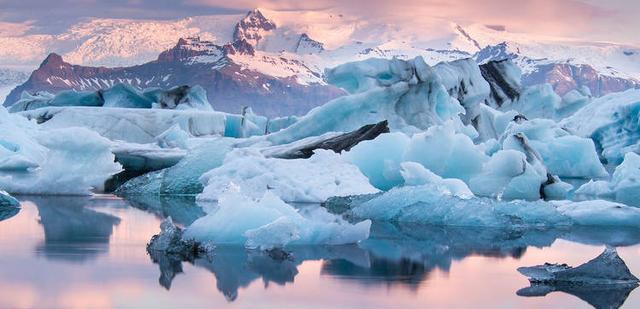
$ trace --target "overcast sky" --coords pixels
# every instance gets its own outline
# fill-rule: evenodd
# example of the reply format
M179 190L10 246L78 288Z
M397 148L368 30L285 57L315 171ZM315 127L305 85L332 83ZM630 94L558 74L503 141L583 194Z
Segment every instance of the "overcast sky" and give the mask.
M640 45L640 35L636 34L640 26L640 0L393 0L257 0L65 0L0 0L0 35L18 35L22 32L37 33L55 33L84 18L93 17L157 19L173 19L196 15L243 13L253 8L259 7L277 10L312 10L333 9L352 15L406 26L423 18L440 18L463 24L478 23L503 25L511 31L540 34L558 35L588 40L612 41L629 44Z

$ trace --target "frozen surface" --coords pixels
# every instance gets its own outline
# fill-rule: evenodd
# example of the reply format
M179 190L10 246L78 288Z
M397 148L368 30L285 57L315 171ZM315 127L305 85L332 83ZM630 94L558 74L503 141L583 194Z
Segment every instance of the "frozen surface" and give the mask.
M329 150L316 150L314 155L308 159L291 159L265 158L259 151L249 148L235 150L227 156L222 165L206 173L201 177L201 181L206 185L202 194L198 195L198 200L217 200L225 190L227 184L232 182L239 186L244 194L253 198L260 198L268 191L275 194L285 201L296 202L322 202L331 197L373 193L379 191L371 185L366 177L359 171L357 167L342 160L340 156Z
M434 185L438 190L444 194L451 195L464 199L468 199L474 197L474 195L468 187L462 180L453 178L454 179L444 179L429 170L419 163L411 162L402 162L400 172L404 181L404 185L409 186L418 186L428 184Z
M218 207L206 216L197 220L185 230L184 238L199 241L210 241L216 245L229 244L243 244L247 247L252 248L268 249L290 245L334 245L354 243L368 238L371 222L367 220L354 224L350 224L338 216L330 214L323 208L316 208L308 212L302 213L284 202L269 190L260 199L253 199L241 193L239 188L231 184L229 190L219 197Z
M12 193L25 194L89 194L92 189L101 189L107 179L112 175L121 171L121 166L114 162L114 156L110 150L110 142L93 131L82 128L74 128L45 130L35 124L19 116L9 114L4 108L0 108L0 188Z

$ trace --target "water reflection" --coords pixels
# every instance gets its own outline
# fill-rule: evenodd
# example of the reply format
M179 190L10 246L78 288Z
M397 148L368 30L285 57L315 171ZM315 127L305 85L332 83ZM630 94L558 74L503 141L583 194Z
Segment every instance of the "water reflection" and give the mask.
M113 232L113 228L121 222L119 218L87 208L91 201L90 197L61 197L54 199L42 197L31 197L28 199L36 205L39 217L39 222L42 226L44 231L44 242L36 246L36 252L46 258L72 262L84 262L108 251L109 247L109 239Z
M598 286L589 285L585 286L575 285L563 285L559 286L543 285L532 285L532 286L518 290L517 295L525 297L543 297L552 292L563 292L577 297L595 308L620 308L625 302L630 294L638 285L620 285Z
M183 226L187 226L194 222L197 219L205 215L205 212L196 204L194 196L140 196L131 196L127 197L127 201L134 207L154 214L161 219L168 217L172 218L174 223Z
M383 223L373 223L371 231L371 238L357 245L298 247L289 248L294 259L275 259L265 253L246 250L241 247L218 247L212 257L197 259L191 263L212 273L216 279L217 290L229 301L238 299L238 290L247 287L256 280L262 280L266 288L271 283L282 285L293 282L299 272L298 267L306 261L322 260L321 274L340 280L345 280L366 286L385 285L400 285L411 290L416 290L427 280L435 269L448 273L453 262L472 256L520 259L530 247L549 247L559 238L592 245L608 245L627 246L640 243L637 230L603 229L596 231L584 229L520 230L426 226ZM605 304L615 305L624 301L631 290L611 290L607 297L599 297L597 293L566 288L558 290L576 295L592 305ZM182 262L165 256L154 255L151 260L160 266L160 284L169 290L173 277L182 271ZM542 292L535 290L522 291L522 295L532 296Z
M516 304L530 307L577 306L578 299L565 295L570 294L597 308L620 306L631 292L627 305L637 305L639 294L627 289L594 290L563 287L532 288L520 289L519 296L543 296L555 291L556 297L519 297L515 294L527 281L515 271L518 266L539 264L549 260L571 263L581 262L602 245L635 246L621 251L627 255L630 268L637 273L640 236L638 230L613 228L596 230L585 228L542 230L515 230L458 228L379 223L372 224L371 238L357 245L296 247L290 249L294 259L274 259L270 255L237 247L218 247L211 256L191 261L182 261L159 255L146 256L144 245L159 229L159 218L170 216L182 225L187 225L204 213L191 199L154 199L125 201L108 198L22 197L34 203L25 203L21 212L11 219L0 223L0 277L0 287L22 287L39 297L30 307L72 307L65 304L47 305L51 301L66 295L75 300L85 300L92 304L99 298L109 305L95 307L135 307L126 301L137 300L136 307L170 304L175 307L197 301L198 307L209 307L231 302L240 307L254 307L256 301L270 305L288 303L301 305L313 301L326 307L338 305L348 307L367 305L382 307L403 306L467 307L484 304L491 307L512 307ZM0 307L14 308L22 298L0 290ZM500 279L488 286L484 278L498 275ZM64 285L58 284L61 276L67 276ZM127 300L118 303L124 293L129 296ZM467 296L463 299L455 298L461 293ZM77 308L91 307L84 303Z

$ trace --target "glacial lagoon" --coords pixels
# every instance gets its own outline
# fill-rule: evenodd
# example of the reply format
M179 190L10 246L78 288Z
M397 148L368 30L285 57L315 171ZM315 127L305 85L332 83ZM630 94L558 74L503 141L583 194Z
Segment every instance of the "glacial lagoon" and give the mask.
M518 267L553 262L580 265L601 253L605 245L616 246L620 256L636 276L640 273L640 234L635 230L596 228L553 230L504 231L497 229L407 225L373 222L370 238L356 245L338 246L313 246L290 248L292 259L275 259L267 254L232 246L218 246L212 255L187 262L149 255L145 247L151 236L158 233L161 220L170 215L177 225L188 225L205 213L189 198L126 200L106 195L90 197L59 197L17 196L23 206L18 213L0 222L0 308L209 308L224 305L234 308L419 308L467 308L479 305L492 308L543 308L640 307L640 289L628 288L607 291L606 297L597 296L587 290L555 291L544 296L530 297L518 296L518 291L530 287L529 280L517 272ZM298 207L319 207L313 204Z

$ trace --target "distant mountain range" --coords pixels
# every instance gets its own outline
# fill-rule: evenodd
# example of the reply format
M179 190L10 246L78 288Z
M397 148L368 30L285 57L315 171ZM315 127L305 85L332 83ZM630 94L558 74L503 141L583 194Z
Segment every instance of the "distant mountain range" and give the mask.
M206 89L211 103L215 109L230 112L238 112L242 106L251 106L256 112L270 116L306 113L310 109L342 94L340 90L323 82L324 69L341 63L375 57L398 57L403 59L421 56L430 64L470 57L481 63L510 57L523 70L523 85L549 82L560 95L584 85L596 96L640 86L640 49L616 44L579 42L551 37L535 37L509 32L502 27L478 25L461 26L455 24L447 25L448 31L436 38L417 39L415 33L396 30L357 20L332 12L283 12L254 10L243 16L233 15L196 17L175 21L143 21L98 19L75 25L66 33L55 35L30 35L19 37L0 37L0 43L20 47L13 49L0 49L0 65L10 62L28 67L45 50L53 51L30 76L28 80L14 89L6 98L5 106L14 103L23 91L94 90L111 86L116 83L126 83L141 88L199 84Z

